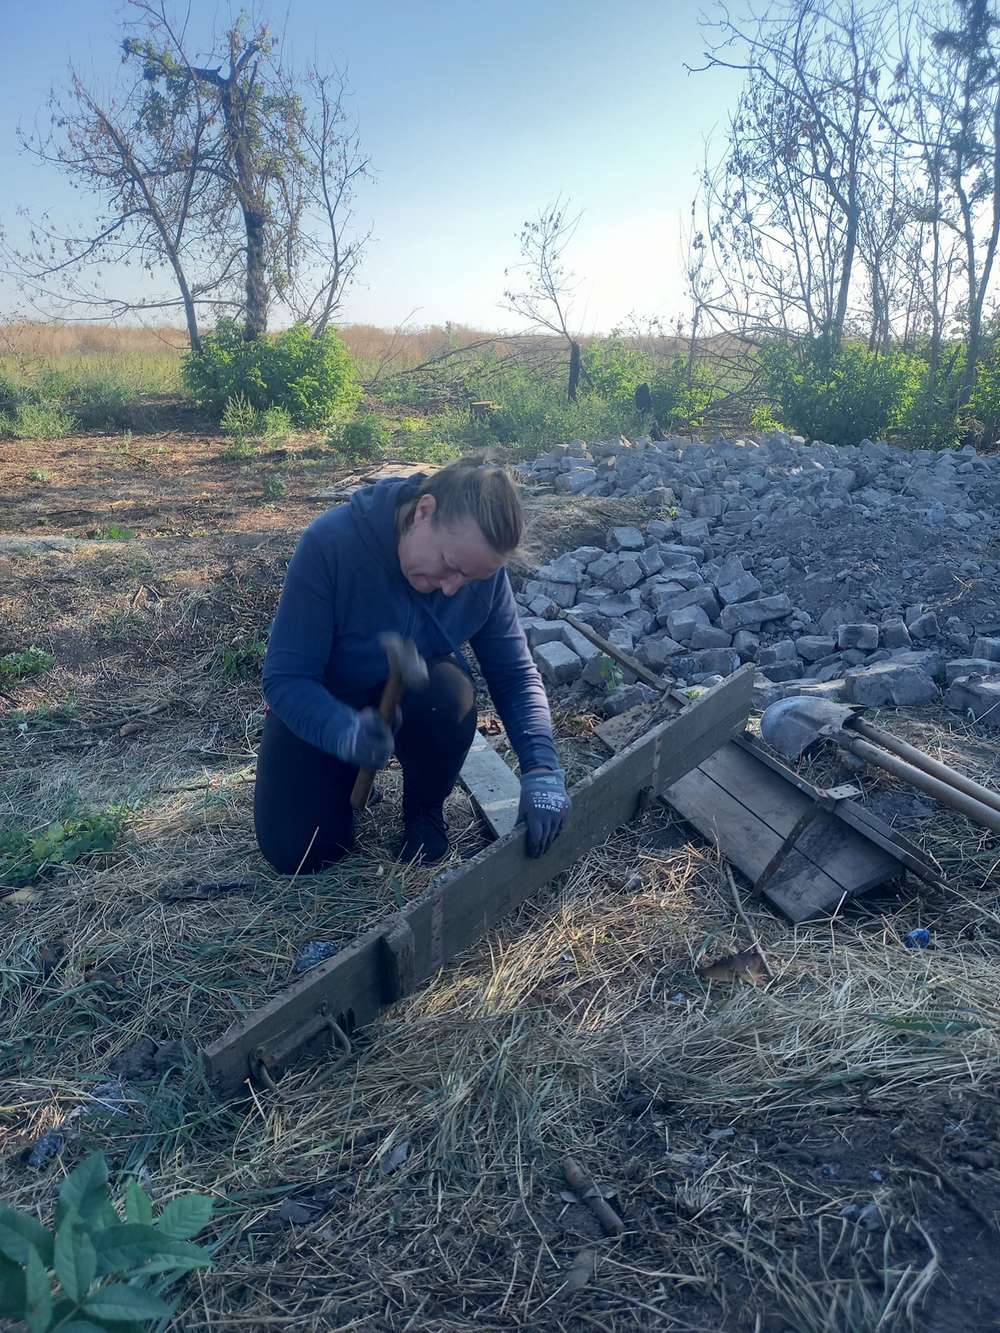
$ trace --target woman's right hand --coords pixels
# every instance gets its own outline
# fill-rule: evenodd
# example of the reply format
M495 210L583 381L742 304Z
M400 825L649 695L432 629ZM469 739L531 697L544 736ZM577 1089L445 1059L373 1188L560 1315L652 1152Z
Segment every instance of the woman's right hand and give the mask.
M375 709L367 708L354 713L350 723L338 740L335 756L346 764L369 771L376 771L386 766L394 752L393 733Z

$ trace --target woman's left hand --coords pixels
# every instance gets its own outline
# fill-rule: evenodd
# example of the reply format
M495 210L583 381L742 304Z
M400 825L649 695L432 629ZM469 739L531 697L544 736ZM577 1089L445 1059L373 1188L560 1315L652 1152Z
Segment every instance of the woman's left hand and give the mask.
M526 774L522 779L519 816L525 819L527 827L527 850L530 857L538 857L547 852L562 830L571 807L571 803L567 794L562 771L537 771Z

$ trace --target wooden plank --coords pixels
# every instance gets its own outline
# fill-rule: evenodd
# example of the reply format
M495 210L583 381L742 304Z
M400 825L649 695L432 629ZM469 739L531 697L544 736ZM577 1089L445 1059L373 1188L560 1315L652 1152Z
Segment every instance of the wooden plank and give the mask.
M207 1075L222 1096L238 1094L247 1078L251 1059L280 1044L283 1034L304 1028L323 1010L349 1032L367 1024L406 986L414 987L436 973L448 959L477 942L488 929L553 877L601 842L636 813L644 789L656 795L702 761L746 721L752 701L753 670L746 667L614 757L572 789L573 811L567 827L543 858L529 859L521 826L457 870L439 876L393 920L371 930L230 1029L202 1052ZM405 966L387 967L387 960L400 954L385 939L405 935L400 917L408 928Z
M495 839L505 837L512 831L517 820L520 797L520 781L509 766L477 730L472 746L460 773L460 779L478 811L489 827Z
M710 757L699 769L699 774L712 780L713 788L697 784L690 773L665 794L665 800L706 837L717 838L724 853L750 880L754 882L814 800L733 744L729 745ZM793 921L803 921L835 910L845 897L866 892L891 879L899 872L899 862L882 848L873 844L831 812L820 812L799 838L794 854L789 854L763 891L766 898ZM761 849L770 849L761 864Z
M663 798L709 840L718 844L726 856L753 882L784 843L784 838L732 795L719 786L700 767L687 774ZM793 848L788 854L773 881L775 904L793 920L800 921L816 914L814 902L818 896L826 906L821 911L831 910L844 896L843 887L814 862Z
M760 763L757 758L737 745L728 745L705 761L704 769L723 788L751 809L778 834L787 837L802 814L814 804L816 797L785 781L781 775ZM878 846L874 845L831 813L824 813L817 816L799 840L798 849L808 859L820 866L849 894L866 892L898 873L898 861ZM771 881L771 889L779 881Z
M766 764L744 737L736 737L666 792L663 799L708 839L718 843L729 860L754 882L820 793L803 780L789 781L780 764ZM819 812L799 839L795 853L785 857L778 872L768 882L763 896L793 920L801 921L835 910L844 897L866 892L894 878L901 866L895 850L884 837L869 837L862 819L841 820L842 801L835 812ZM597 735L613 750L633 723L615 719L597 728ZM647 704L634 711L639 716Z
M917 845L856 800L850 799L838 803L836 816L869 841L886 851L908 869L926 881L939 887L945 887L937 868ZM765 750L749 733L734 738L733 744L746 751L786 781L815 798L819 790Z

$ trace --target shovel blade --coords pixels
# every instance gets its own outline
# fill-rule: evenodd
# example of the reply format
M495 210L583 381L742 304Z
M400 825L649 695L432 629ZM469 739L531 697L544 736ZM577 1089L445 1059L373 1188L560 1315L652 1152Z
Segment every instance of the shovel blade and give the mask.
M762 715L760 725L761 735L766 744L789 759L797 759L817 740L842 730L855 711L851 706L806 696L795 696L776 701L767 708Z

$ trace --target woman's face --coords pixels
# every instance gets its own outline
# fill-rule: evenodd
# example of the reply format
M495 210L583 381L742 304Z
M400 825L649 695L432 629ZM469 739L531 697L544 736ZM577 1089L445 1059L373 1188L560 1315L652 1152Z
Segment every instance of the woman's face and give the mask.
M439 523L435 521L436 502L433 496L421 496L414 509L411 523L398 540L398 556L402 573L415 591L426 594L438 591L449 597L470 582L488 579L504 565L504 558L491 548L475 521L470 519L451 523Z

